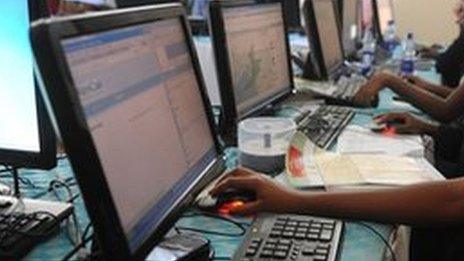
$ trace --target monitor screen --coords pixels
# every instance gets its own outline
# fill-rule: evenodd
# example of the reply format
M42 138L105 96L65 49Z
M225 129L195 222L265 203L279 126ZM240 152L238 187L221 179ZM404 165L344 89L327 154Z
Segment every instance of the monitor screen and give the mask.
M329 72L333 69L340 65L343 61L343 57L342 48L340 40L337 22L334 5L332 0L314 0L314 10L317 27L325 66Z
M132 251L136 250L154 232L156 228L183 196L194 182L216 158L217 152L205 109L183 26L180 18L173 18L66 39L61 42L80 102L112 197L121 223Z
M393 4L391 0L377 0L377 5L378 19L380 32L383 36L384 34L386 29L389 21L394 20L393 11Z
M346 54L352 54L356 52L356 43L359 36L358 35L359 30L358 29L358 0L344 0L343 3L343 21L342 32L343 46Z
M40 153L40 139L33 67L33 59L30 46L28 30L29 30L28 0L2 0L0 3L0 40L0 150L7 150L34 153Z
M262 5L258 5L223 8L223 16L229 61L237 114L240 117L252 110L258 105L267 101L291 87L291 81L290 77L286 43L286 37L282 12L281 4L266 4Z

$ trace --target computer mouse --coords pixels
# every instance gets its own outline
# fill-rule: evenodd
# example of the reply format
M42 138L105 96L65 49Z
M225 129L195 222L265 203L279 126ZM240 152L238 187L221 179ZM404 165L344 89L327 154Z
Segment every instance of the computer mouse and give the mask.
M205 197L201 198L197 201L197 205L200 209L207 210L216 210L220 212L220 213L229 212L231 208L241 205L247 202L250 202L256 200L256 196L254 192L249 191L245 190L233 189L229 189L222 192L215 196L207 195Z

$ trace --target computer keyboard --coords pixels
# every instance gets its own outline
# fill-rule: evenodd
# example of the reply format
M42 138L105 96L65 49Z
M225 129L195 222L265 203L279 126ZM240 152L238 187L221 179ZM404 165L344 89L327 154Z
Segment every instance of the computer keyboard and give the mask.
M242 261L279 260L288 260L297 261L301 260L328 261L336 260L338 254L343 230L343 222L341 221L304 215L274 214L265 213L258 216L254 221L247 233L244 241L239 249L235 254L233 260Z
M297 120L298 130L305 134L306 136L318 146L322 148L328 148L332 143L341 133L355 115L355 111L351 108L347 107L325 105L320 107L313 113Z
M352 101L359 90L367 81L365 77L355 74L353 74L349 77L345 76L341 76L336 83L337 88L336 89L333 95L336 98L348 101Z
M9 204L2 204L6 207L0 209L0 259L19 259L28 253L30 249L39 243L47 239L57 231L62 220L69 216L72 210L72 205L67 203L51 202L26 199L19 204L15 203ZM0 202L7 202L11 200L6 197L0 197Z

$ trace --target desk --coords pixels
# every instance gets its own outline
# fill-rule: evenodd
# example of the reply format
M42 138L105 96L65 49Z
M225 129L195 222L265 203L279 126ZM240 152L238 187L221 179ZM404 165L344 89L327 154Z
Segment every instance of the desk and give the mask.
M381 260L385 249L384 243L375 235L370 231L363 227L351 222L346 223L344 238L341 249L342 253L341 260ZM30 186L23 187L24 195L28 197L56 200L53 194L47 192L49 182L56 178L67 179L74 183L74 176L67 159L61 159L57 168L49 172L25 170L20 172L20 176L31 181L34 187ZM42 244L33 249L25 258L29 260L55 260L60 259L66 255L73 247L67 237L66 230L63 226L59 234ZM378 108L374 109L361 109L354 119L352 124L363 125L371 121L371 115L377 114L392 110L418 110L408 106L398 106L392 102L393 93L388 90L383 90L380 95L380 104ZM230 257L237 248L243 238L228 238L216 236L207 236L211 241L218 257ZM225 229L233 233L235 228L231 227L222 222L208 219L204 217L194 217L180 220L177 225L188 226L210 230ZM82 230L90 223L81 196L75 200L75 208L79 223ZM387 239L392 227L390 226L376 224L371 225ZM227 151L229 167L233 167L236 163L236 150L232 149ZM422 73L429 79L436 79L433 73ZM72 188L72 193L77 194L81 193L75 184Z

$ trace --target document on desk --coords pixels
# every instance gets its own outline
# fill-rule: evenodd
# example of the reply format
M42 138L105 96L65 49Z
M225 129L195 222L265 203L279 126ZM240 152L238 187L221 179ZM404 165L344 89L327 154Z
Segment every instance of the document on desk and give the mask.
M291 143L287 156L286 162L287 166L287 178L291 185L298 188L350 186L364 185L397 186L412 184L440 179L440 175L422 158L407 157L403 156L379 154L342 154L329 152L319 149L302 134L297 132Z
M377 154L397 156L420 157L424 157L424 147L422 139L419 135L386 135L379 133L375 133L368 129L358 126L348 126L340 136L339 136L337 144L337 152L341 154L370 154L374 153Z

